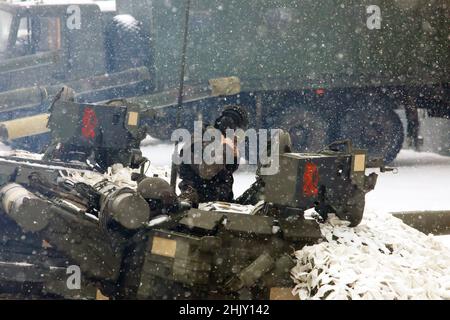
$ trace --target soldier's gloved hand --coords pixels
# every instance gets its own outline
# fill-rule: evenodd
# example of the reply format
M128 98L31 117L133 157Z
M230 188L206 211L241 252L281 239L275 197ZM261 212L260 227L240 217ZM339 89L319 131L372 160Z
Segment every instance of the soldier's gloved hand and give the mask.
M192 208L192 204L188 201L185 199L180 199L178 202L178 206L180 210L184 211L188 210Z
M189 204L189 208L197 208L199 203L199 196L195 188L190 184L191 182L186 181L182 181L179 186L181 193L178 197L178 202L184 202L185 204Z

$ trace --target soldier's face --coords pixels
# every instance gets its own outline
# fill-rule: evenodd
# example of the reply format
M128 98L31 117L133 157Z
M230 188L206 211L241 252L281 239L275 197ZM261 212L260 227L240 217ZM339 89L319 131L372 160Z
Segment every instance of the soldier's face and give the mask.
M238 127L235 121L230 117L221 117L217 122L217 127L224 135L227 129L230 129L234 130L238 129Z

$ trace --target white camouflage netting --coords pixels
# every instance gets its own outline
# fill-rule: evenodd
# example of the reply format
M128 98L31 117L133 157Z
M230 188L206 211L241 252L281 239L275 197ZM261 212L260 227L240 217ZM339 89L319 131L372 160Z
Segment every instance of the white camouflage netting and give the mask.
M400 220L389 214L382 214L366 210L362 223L354 228L347 227L345 223L334 217L321 226L322 233L327 240L312 246L307 246L296 252L297 264L292 271L292 276L296 284L293 293L303 299L450 299L450 249L431 235L428 236L406 225Z

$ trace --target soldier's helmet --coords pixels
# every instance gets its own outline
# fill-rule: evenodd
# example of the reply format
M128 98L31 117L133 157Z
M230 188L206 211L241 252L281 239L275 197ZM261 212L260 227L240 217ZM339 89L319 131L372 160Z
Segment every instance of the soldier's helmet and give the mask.
M219 117L215 122L214 127L218 129L223 133L225 133L227 129L233 129L235 130L239 128L245 130L248 125L248 114L246 110L242 107L237 105L227 105L224 109Z
M210 180L214 177L221 171L225 169L225 165L223 164L215 164L217 163L211 164L207 164L203 162L200 164L194 169L202 179L209 180Z

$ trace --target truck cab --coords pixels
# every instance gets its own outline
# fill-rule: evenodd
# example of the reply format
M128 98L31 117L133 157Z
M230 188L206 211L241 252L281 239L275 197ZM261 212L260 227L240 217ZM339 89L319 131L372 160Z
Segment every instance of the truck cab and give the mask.
M51 85L106 74L108 70L108 56L105 35L108 22L112 20L115 13L115 1L86 1L80 0L71 2L45 1L37 3L32 1L5 3L0 2L0 92L20 88L43 85Z

